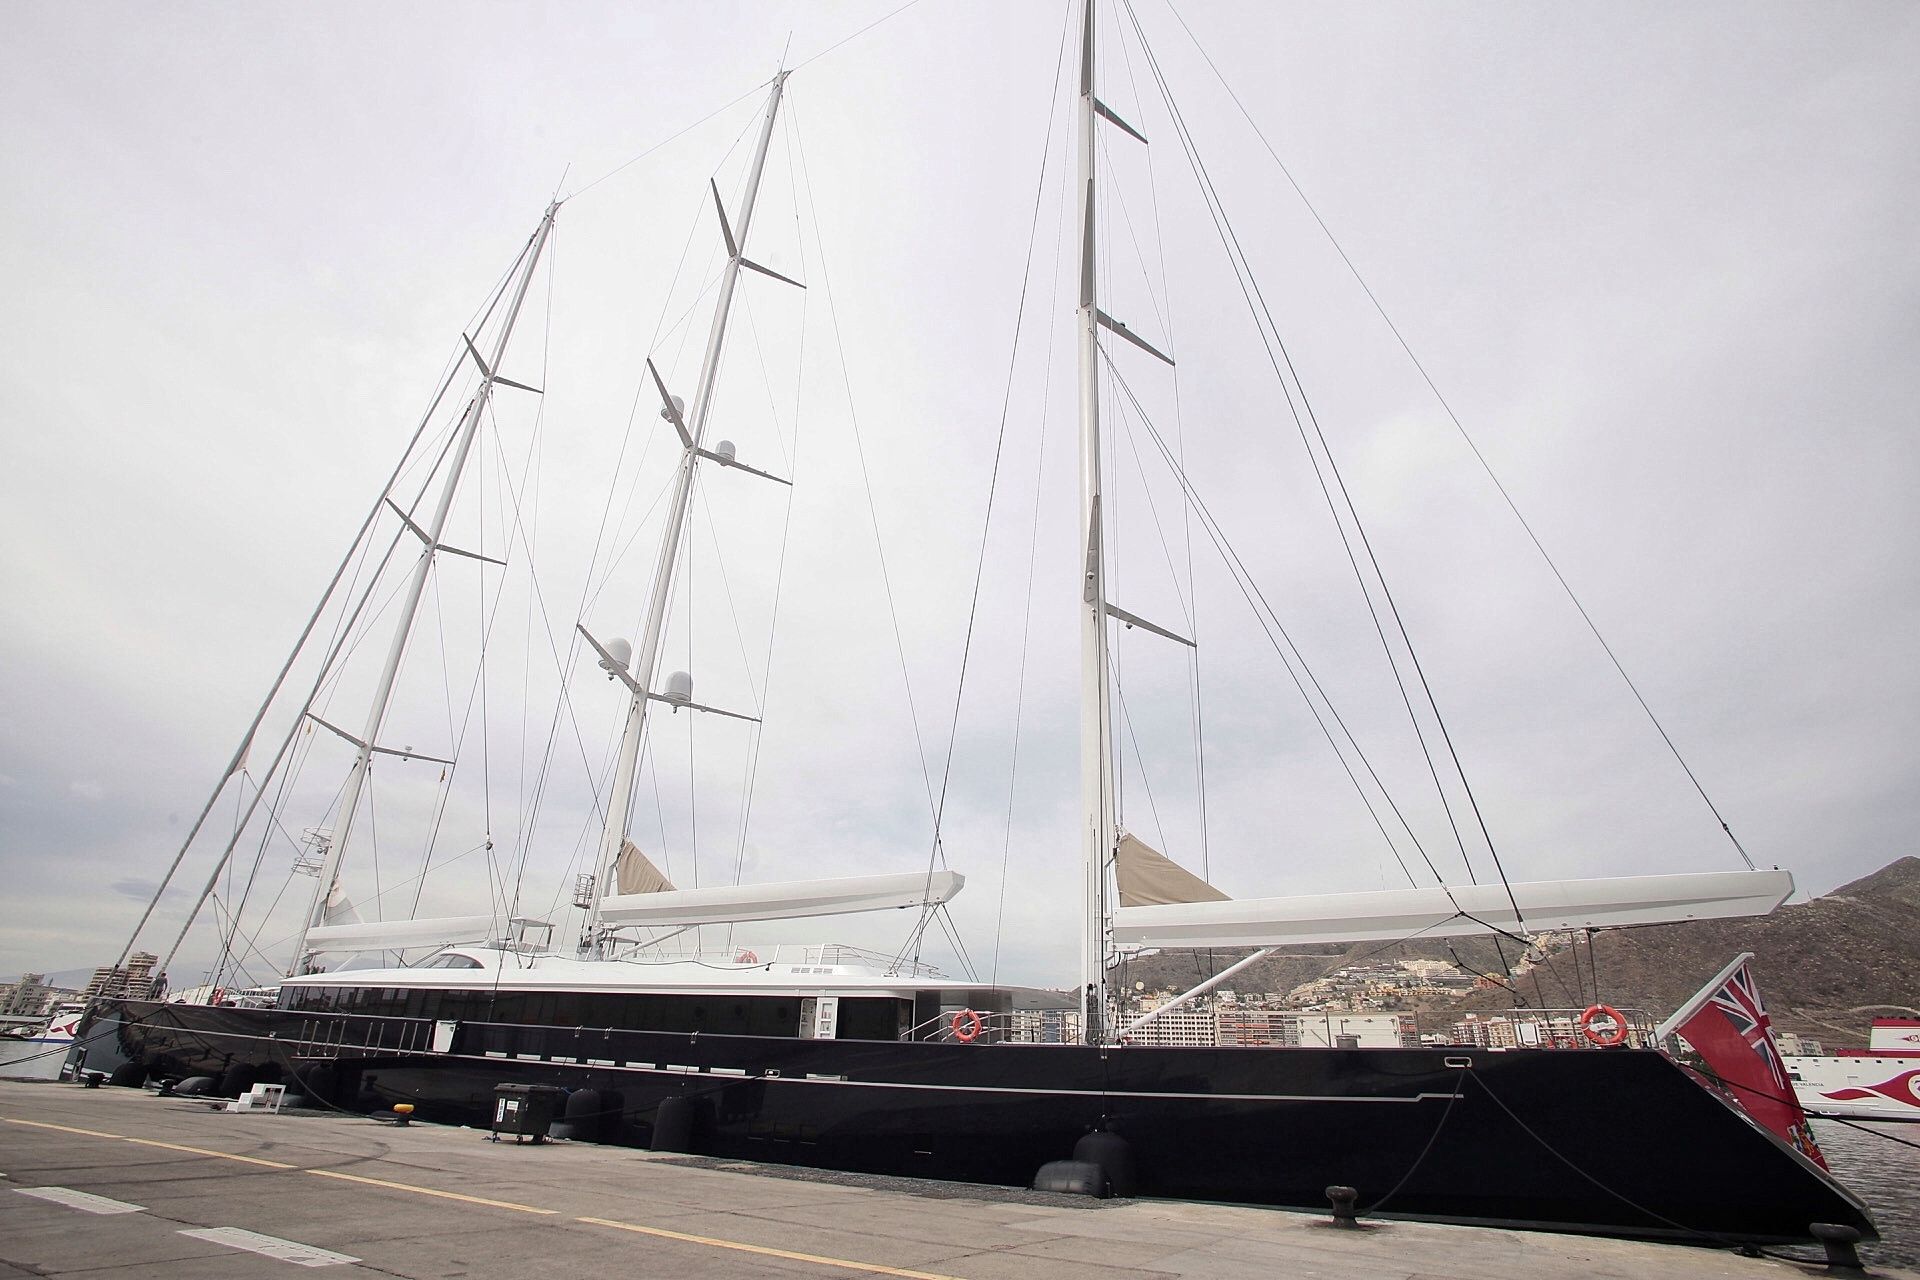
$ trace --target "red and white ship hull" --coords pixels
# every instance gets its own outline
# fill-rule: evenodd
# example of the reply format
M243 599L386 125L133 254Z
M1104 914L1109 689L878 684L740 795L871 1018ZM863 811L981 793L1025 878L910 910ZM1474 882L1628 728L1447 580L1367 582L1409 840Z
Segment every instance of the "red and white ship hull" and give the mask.
M1808 1113L1858 1119L1920 1121L1920 1020L1876 1019L1868 1048L1820 1056L1793 1056L1784 1058L1801 1104Z

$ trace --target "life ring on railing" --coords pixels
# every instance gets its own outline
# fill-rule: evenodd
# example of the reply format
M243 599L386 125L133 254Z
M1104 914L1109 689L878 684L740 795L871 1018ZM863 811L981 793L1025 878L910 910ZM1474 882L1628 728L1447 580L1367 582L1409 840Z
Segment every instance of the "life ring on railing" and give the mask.
M955 1013L950 1020L949 1029L954 1038L963 1043L971 1043L980 1035L983 1028L983 1020L981 1014L971 1009L967 1009Z
M1579 1017L1579 1026L1583 1035L1594 1044L1601 1047L1615 1047L1624 1043L1628 1035L1628 1023L1618 1010L1606 1004L1596 1004L1587 1008ZM1593 1023L1603 1017L1610 1018L1614 1024L1611 1031L1597 1031Z
M756 953L747 949L741 949L734 958L735 964L750 965L756 965L760 963Z

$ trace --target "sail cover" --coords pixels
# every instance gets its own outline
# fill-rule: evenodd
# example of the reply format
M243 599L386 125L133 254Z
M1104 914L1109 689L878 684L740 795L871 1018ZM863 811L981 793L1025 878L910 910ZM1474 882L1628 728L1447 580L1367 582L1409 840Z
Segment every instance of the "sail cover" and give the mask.
M464 917L432 918L315 926L308 931L306 945L308 952L335 953L393 950L489 940L498 933L495 917L488 914Z
M964 876L949 870L930 874L915 872L764 884L612 895L601 899L600 919L607 924L661 927L787 919L935 905L948 901L964 887Z
M1487 935L1492 933L1635 925L1768 914L1794 891L1790 872L1774 870L1621 877L1517 883L1500 884L1118 907L1112 934L1119 943L1175 947L1252 947Z
M1227 895L1172 861L1130 833L1121 836L1116 849L1116 877L1121 907L1129 907L1226 900Z
M629 895L672 891L675 887L632 841L627 840L616 861L616 884L618 895Z

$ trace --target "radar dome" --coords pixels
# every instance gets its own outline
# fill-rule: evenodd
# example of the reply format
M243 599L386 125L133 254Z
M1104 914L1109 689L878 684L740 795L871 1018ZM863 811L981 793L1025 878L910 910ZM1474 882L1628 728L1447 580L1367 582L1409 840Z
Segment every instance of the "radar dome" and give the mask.
M604 645L605 653L599 663L600 667L608 672L610 679L616 672L629 669L633 647L625 638L612 638Z

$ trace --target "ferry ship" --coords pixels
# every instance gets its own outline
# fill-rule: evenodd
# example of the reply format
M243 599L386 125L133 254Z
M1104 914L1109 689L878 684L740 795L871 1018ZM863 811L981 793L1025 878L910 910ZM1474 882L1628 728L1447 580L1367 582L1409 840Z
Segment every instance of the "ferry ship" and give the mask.
M1785 1061L1801 1104L1810 1115L1875 1120L1920 1121L1920 1019L1875 1018L1866 1049L1841 1050L1831 1054L1785 1056Z

